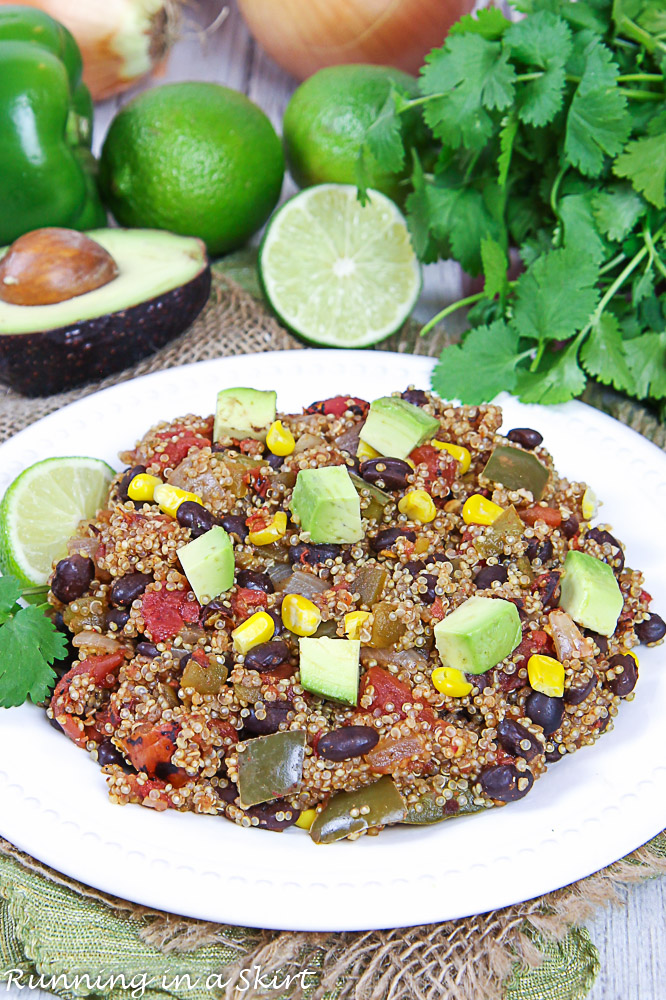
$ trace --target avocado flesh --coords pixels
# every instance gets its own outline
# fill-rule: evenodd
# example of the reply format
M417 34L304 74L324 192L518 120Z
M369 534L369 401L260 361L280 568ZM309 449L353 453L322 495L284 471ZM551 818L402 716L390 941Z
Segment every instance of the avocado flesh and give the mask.
M90 231L87 235L106 249L114 259L119 269L119 275L106 285L63 302L45 306L19 306L0 301L0 335L16 335L48 331L118 312L160 296L191 281L207 267L205 248L200 240L156 230L103 229ZM6 251L5 247L0 253L0 259Z
M321 697L351 705L357 705L358 699L360 648L360 640L305 637L299 639L299 660L300 682L304 689Z
M227 437L243 440L249 438L265 441L269 427L275 421L277 392L273 390L265 391L241 387L220 390L217 397L213 439L217 442Z
M208 531L178 549L178 556L186 576L200 604L206 604L233 586L235 562L232 540L223 527L215 526Z
M359 541L363 536L359 496L349 476L346 466L332 466L314 469L304 469L299 471L291 501L292 511L300 523L302 530L309 532L312 543L330 543L347 544Z
M475 596L467 600L454 611L438 622L434 629L435 642L443 664L460 670L464 673L481 674L495 666L509 655L521 641L522 629L518 612L514 604L504 599Z
M618 619L623 607L623 596L612 568L604 562L585 553L571 549L567 554L564 563L559 606L570 615L575 622L604 636L610 636L614 633Z
M367 418L361 432L362 440L382 455L403 459L407 457L412 450L434 436L440 427L439 420L418 407L401 398L389 396L380 398L372 402Z

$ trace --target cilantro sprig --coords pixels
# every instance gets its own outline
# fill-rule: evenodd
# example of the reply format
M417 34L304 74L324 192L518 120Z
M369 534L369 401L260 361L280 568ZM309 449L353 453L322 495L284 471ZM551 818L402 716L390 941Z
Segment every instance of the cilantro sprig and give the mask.
M66 657L67 647L65 636L57 631L51 619L45 614L46 604L21 606L19 602L20 598L46 592L47 588L32 588L26 591L15 577L9 575L0 577L0 707L8 708L21 705L29 698L34 702L42 701L48 697L56 678L52 665L54 661Z
M423 327L423 334L456 309L469 306L469 327L460 344L445 348L433 375L433 388L443 395L478 404L505 388L529 402L558 403L581 394L590 377L637 398L666 399L666 17L662 0L521 0L515 4L526 17L513 23L494 7L461 18L443 46L429 53L420 74L421 96L414 98L393 88L380 115L369 130L359 159L359 190L364 198L364 171L369 157L408 178L407 214L415 249L423 261L454 257L471 275L484 275L484 289L447 307ZM413 147L404 119L419 113L435 147L421 158Z

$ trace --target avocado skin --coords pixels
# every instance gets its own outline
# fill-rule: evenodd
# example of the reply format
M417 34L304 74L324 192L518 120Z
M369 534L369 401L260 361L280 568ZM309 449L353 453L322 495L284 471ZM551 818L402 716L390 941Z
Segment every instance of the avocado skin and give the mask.
M44 396L64 391L124 369L159 349L183 332L192 324L207 302L211 285L211 266L207 266L189 282L161 295L123 310L48 331L0 336L0 381L23 395L31 397Z

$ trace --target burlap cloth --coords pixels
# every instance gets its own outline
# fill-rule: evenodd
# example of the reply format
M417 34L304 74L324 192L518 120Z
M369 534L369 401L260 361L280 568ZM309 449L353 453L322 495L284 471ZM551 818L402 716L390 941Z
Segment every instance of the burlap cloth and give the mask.
M253 930L193 920L150 910L104 894L56 873L0 838L0 969L26 984L29 973L43 976L38 984L62 996L99 995L118 1000L135 996L194 998L216 996L226 1000L301 997L311 1000L500 1000L580 1000L588 993L599 967L598 954L582 924L600 906L618 900L629 884L666 872L666 834L662 834L627 858L582 881L532 901L466 919L410 928L362 933L320 934ZM215 272L210 302L192 329L166 348L126 372L70 393L29 401L9 391L0 392L0 442L42 416L81 396L128 378L180 364L223 356L279 349L298 349L301 345L273 319L261 303L251 261L231 259ZM665 429L641 407L598 390L589 399L665 447ZM380 346L384 349L427 354L436 354L447 337L443 331L420 343L412 325Z

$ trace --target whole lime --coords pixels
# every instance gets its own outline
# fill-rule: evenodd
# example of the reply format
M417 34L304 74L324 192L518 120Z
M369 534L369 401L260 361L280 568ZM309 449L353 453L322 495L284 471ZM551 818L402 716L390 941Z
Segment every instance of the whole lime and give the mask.
M302 187L323 183L355 183L359 149L367 129L375 121L387 99L392 84L412 98L419 95L416 78L391 67L363 64L355 64L323 68L298 87L288 104L284 117L283 128L285 149L290 171L297 184ZM366 158L368 185L399 201L402 176L382 170L374 158L369 154ZM407 113L407 132L418 132L418 115ZM418 147L420 137L414 133L414 142Z
M104 142L100 163L100 185L104 198L119 225L162 229L203 239L212 256L239 248L267 219L279 198L284 172L284 159L281 143L266 115L242 93L213 83L186 82L161 86L144 92L127 104L115 117Z

